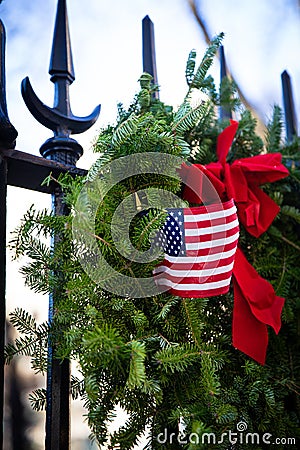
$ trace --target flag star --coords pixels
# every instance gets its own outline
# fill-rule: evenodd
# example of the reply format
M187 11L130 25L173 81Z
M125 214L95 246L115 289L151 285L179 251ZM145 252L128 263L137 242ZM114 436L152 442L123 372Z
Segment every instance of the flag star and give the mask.
M183 214L182 213L181 211L178 211L178 214L179 216Z

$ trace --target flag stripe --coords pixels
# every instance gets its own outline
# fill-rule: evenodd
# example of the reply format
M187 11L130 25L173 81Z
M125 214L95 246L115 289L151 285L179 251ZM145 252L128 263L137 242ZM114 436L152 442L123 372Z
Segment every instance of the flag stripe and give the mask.
M238 221L237 219L228 223L224 223L220 225L206 226L204 229L198 222L194 224L194 228L192 229L185 229L185 236L198 236L210 234L214 234L215 233L229 230L238 226Z
M231 264L234 260L234 254L232 257L226 258L221 259L219 258L213 261L209 261L205 260L199 263L190 262L190 263L185 262L183 263L177 263L175 264L167 260L166 256L164 260L164 261L154 269L154 272L158 271L160 266L163 265L167 267L183 271L197 270L201 271L205 269L211 269L222 266L223 265L227 265Z
M235 233L234 235L227 238L218 239L211 241L198 242L190 243L186 243L186 251L190 250L207 249L209 252L209 249L216 247L223 247L223 249L226 245L236 241L238 239L239 233Z
M219 274L223 274L232 271L234 262L233 260L230 264L223 266L216 267L210 268L206 268L201 270L195 269L186 270L185 273L186 273L185 277L205 277ZM162 265L157 268L156 273L167 272L170 276L175 277L182 277L183 272L184 271L180 270L173 269L165 265Z
M236 227L223 231L211 234L203 235L201 235L201 242L207 241L211 241L212 239L212 235L214 240L226 238L230 237L239 232L239 226L236 226ZM199 238L196 236L186 236L185 238L185 242L187 243L198 242Z
M225 217L220 217L215 219L201 220L196 220L196 218L191 218L187 223L186 218L186 214L185 217L185 228L188 229L192 229L197 227L204 229L209 226L215 226L229 223L230 222L235 219L234 215L231 214Z
M199 256L175 257L167 255L165 255L165 259L170 262L173 263L196 263L214 261L218 261L235 255L236 251L236 242L234 246L235 247L230 250L218 253L207 254Z
M214 219L223 218L236 214L236 209L235 205L230 202L227 202L229 207L223 206L227 203L222 203L214 205L214 207L212 211L209 210L212 209L212 205L203 206L197 207L186 208L185 218L186 222L202 221L210 221ZM219 208L216 210L214 209Z
M181 283L179 284L168 279L162 279L158 278L156 282L157 282L158 285L162 285L169 286L169 287L174 288L179 291L185 290L186 291L204 291L211 290L217 288L224 287L228 285L228 277L224 280L218 281L211 283L212 282L205 283L201 283L185 284Z
M167 286L167 291L171 294L179 297L186 298L201 298L215 296L222 295L227 293L229 289L227 285L225 285L225 286L217 288L209 289L205 290L191 291L190 289L184 290L178 290L174 287ZM163 288L163 285L160 286Z
M165 274L161 274L156 276L159 284L159 279L167 280L175 285L178 290L180 288L176 286L183 285L190 286L192 291L196 286L205 285L209 285L213 289L216 283L224 282L223 286L229 283L231 278L231 274L225 276L224 274L219 274L214 276L194 277L174 277L168 274L166 278ZM221 287L218 284L217 287Z

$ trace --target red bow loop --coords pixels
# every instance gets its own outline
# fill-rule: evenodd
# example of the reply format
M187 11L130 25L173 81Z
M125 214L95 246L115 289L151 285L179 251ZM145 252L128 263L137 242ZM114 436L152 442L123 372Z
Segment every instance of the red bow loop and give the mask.
M183 197L191 203L205 203L213 201L212 189L208 187L208 182L212 184L222 202L233 198L237 207L239 220L251 235L258 237L269 228L279 211L278 205L266 194L261 190L260 185L266 183L276 181L289 175L288 169L281 162L281 154L277 153L259 155L248 158L243 158L236 160L231 164L226 162L226 158L238 127L238 122L231 120L231 124L219 135L217 145L218 162L209 164L205 166L198 164L190 166L183 165L181 169L181 175L184 182L190 187L184 189Z
M226 159L238 127L238 122L231 120L229 125L219 136L217 142L217 150L218 162L211 163L205 166L198 164L189 166L183 163L180 172L183 181L186 185L182 197L192 203L212 203L216 201L234 199L239 220L250 234L257 238L268 229L279 211L278 205L259 187L263 184L276 181L288 176L289 172L281 162L282 157L280 153L264 154L236 160L231 164L227 163ZM242 251L238 248L236 255L233 273L234 291L233 326L233 345L240 350L260 363L264 365L268 341L267 325L271 325L277 334L281 325L280 317L284 301L282 297L277 297L271 284L260 276L247 260Z

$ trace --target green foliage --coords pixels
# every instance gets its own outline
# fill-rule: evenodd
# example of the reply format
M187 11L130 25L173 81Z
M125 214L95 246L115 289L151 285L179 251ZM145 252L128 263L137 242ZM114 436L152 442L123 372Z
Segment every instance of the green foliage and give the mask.
M267 149L269 153L273 152L277 152L280 149L281 145L282 133L283 129L282 114L281 110L279 106L275 105L273 111L273 116L267 127L266 142Z
M186 81L189 87L191 85L194 77L194 75L196 64L196 58L197 54L195 50L191 50L188 57L186 65L186 72L185 70Z
M200 64L197 69L193 74L192 69L192 65L194 69L196 64L193 65L193 61L195 57L195 52L190 53L187 65L186 75L188 72L187 79L189 86L188 96L190 94L192 89L203 89L203 85L205 85L205 80L207 73L210 68L212 64L217 51L219 48L224 36L223 32L218 35L211 41L211 45L207 49L204 55Z
M14 356L19 355L31 356L31 365L35 373L45 373L47 369L47 350L49 331L48 323L44 323L37 325L35 318L25 311L19 308L17 308L10 316L10 321L16 328L21 335L20 337L15 340L14 344L8 343L5 348L5 359L8 364Z
M205 299L184 299L166 294L139 298L123 297L107 292L89 278L79 263L78 254L86 250L73 241L71 229L73 212L82 187L99 179L94 190L81 197L81 207L88 213L95 214L95 233L99 249L112 268L130 277L135 288L140 277L149 277L157 261L140 264L121 255L116 247L114 237L123 236L127 217L115 224L113 215L117 207L134 192L139 193L128 202L128 209L134 212L130 227L131 244L138 250L148 250L151 234L164 222L164 214L150 207L158 197L153 187L179 195L182 187L178 178L165 175L147 174L129 177L111 188L95 212L94 202L102 196L107 178L112 175L107 164L124 156L150 152L180 156L193 163L206 164L216 160L216 143L218 135L227 124L218 120L214 111L221 105L235 109L239 108L234 85L225 80L218 93L208 72L223 36L218 35L196 68L196 51L190 53L186 68L187 94L177 111L161 102L152 94L157 90L147 73L140 77L140 90L127 110L119 103L117 123L101 130L95 145L99 157L85 179L65 176L59 178L71 216L54 217L52 213L30 208L10 242L17 258L24 255L30 260L21 270L27 284L37 292L55 292L55 316L50 328L48 324L38 325L28 313L19 309L10 316L21 335L6 347L6 361L19 354L31 356L34 371L45 372L47 360L46 352L49 332L59 359L70 358L77 361L81 374L79 378L72 378L72 397L82 399L87 409L87 420L94 438L100 445L107 444L109 448L132 449L145 430L149 430L147 449L230 449L227 442L201 444L201 437L206 433L215 433L217 439L230 430L235 433L238 422L245 421L249 432L260 433L269 432L274 437L299 437L299 398L300 380L299 315L300 311L299 226L299 168L298 163L299 139L286 146L282 139L282 121L280 109L276 106L267 128L266 143L256 134L256 122L248 110L240 111L239 127L227 161L279 150L290 170L290 177L264 187L264 191L282 208L270 229L258 239L252 237L241 227L240 244L249 261L261 275L272 283L278 295L286 297L282 328L278 336L270 331L267 364L262 367L231 346L231 332L233 293ZM160 444L156 437L166 431L168 438L179 435L179 423L186 438L192 433L200 438L199 444ZM115 417L117 407L124 409L128 415L125 424L109 436L108 425ZM33 409L40 410L45 407L45 389L33 391L30 398ZM192 106L191 95L196 90L207 96L197 107ZM233 449L265 448L237 442ZM44 241L55 236L55 245L50 248ZM125 252L129 244L121 239L119 244ZM144 215L139 213L139 202L143 209L149 208ZM109 270L101 274L104 278L113 276ZM169 174L174 174L178 167L169 167Z
M46 389L42 388L41 388L34 390L30 395L29 393L29 398L30 404L33 410L37 411L41 411L45 410L46 406Z

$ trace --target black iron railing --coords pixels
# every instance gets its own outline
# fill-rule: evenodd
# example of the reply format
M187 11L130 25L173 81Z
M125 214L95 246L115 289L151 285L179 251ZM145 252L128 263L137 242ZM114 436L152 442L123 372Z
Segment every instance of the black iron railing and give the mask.
M42 185L43 180L51 173L55 179L62 173L86 175L86 171L75 166L83 151L79 143L70 137L70 134L84 132L96 121L100 112L100 106L96 107L89 117L79 117L72 115L69 93L69 86L75 79L70 41L66 0L58 0L49 73L55 86L54 108L50 108L42 103L34 92L27 77L22 82L22 95L29 110L40 123L53 131L54 136L48 139L40 148L42 157L31 155L15 149L17 132L9 120L6 103L5 78L5 28L0 20L0 185L0 413L3 424L4 360L4 352L6 309L5 297L6 275L6 217L7 185L15 186L52 195L54 214L66 214L66 209L58 186L53 183L48 186ZM47 384L47 400L45 445L47 450L68 450L70 446L70 369L68 360L61 364L53 358L52 349L50 344ZM158 84L157 76L153 24L147 15L142 21L143 37L143 70L151 74L154 83ZM297 133L296 120L290 77L285 70L282 75L283 100L285 116L287 141L291 141ZM225 50L221 48L220 56L221 80L226 74ZM49 301L49 320L52 320L55 301L55 292ZM220 117L225 118L231 117L230 111L221 108ZM0 448L3 449L3 428L0 427Z

